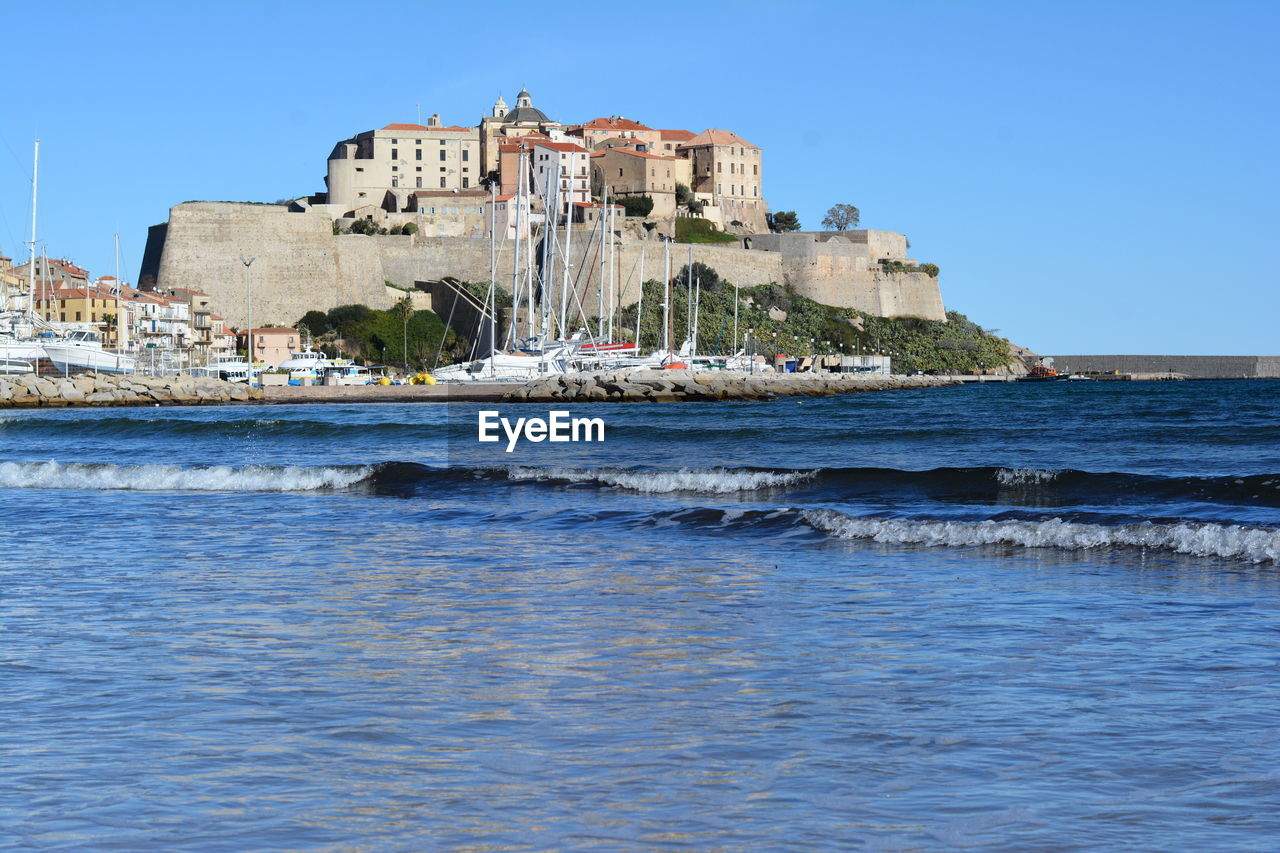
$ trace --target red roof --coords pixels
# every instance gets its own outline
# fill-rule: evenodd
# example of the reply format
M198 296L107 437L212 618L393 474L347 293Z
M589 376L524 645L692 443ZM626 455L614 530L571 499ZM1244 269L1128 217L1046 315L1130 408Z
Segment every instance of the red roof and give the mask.
M729 130L713 129L708 129L686 141L682 147L698 147L708 145L729 145L755 148L759 147L746 141Z
M515 193L497 195L494 200L498 202L503 202L508 201L515 197Z
M599 130L636 130L649 131L653 129L638 122L618 116L607 118L597 118L585 123L580 127L584 129Z
M574 143L543 141L539 141L535 143L536 147L548 148L556 151L574 153L588 153L586 149Z
M695 134L690 131L679 129L659 129L661 139L665 141L683 141L694 138Z

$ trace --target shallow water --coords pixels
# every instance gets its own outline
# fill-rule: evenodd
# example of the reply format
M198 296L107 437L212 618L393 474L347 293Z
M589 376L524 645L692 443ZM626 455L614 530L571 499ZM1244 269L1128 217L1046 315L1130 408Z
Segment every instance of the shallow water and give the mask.
M477 405L259 407L0 412L0 675L0 849L184 850L939 849L1268 849L1280 842L1280 595L1280 385L1242 382L975 387L756 404L573 406L608 423L604 445L524 445L511 454L475 442Z

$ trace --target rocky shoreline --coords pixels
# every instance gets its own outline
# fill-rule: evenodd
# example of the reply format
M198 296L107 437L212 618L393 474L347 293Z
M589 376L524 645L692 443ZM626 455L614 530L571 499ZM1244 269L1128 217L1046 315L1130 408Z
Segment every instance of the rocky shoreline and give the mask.
M471 383L429 386L271 387L263 389L206 377L156 377L86 373L72 377L0 376L0 408L186 405L220 405L234 403L331 403L354 404L380 402L500 402L504 403L595 402L760 401L788 397L819 397L877 391L941 387L961 383L940 377L797 374L747 374L721 371L650 370L556 375L515 386L504 383Z
M748 374L721 371L699 372L684 370L647 370L638 371L565 374L535 380L504 395L501 402L655 402L732 400L755 401L791 396L819 397L875 391L940 387L962 384L955 380L929 376L889 376L858 374Z
M0 408L88 406L191 405L205 404L212 405L261 400L263 391L238 383L233 383L213 378L184 376L158 378L139 375L113 375L87 373L71 377L39 377L28 375L0 375Z

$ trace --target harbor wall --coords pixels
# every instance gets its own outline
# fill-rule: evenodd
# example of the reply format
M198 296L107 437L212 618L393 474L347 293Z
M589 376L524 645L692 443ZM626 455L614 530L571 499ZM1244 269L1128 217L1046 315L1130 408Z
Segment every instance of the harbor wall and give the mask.
M1223 379L1280 378L1280 356L1136 355L1054 355L1054 368L1065 371L1134 374L1172 374L1194 379Z
M384 282L411 288L415 283L452 277L468 281L487 281L490 273L490 245L485 239L451 237L335 235L328 215L290 212L285 206L214 202L189 202L172 207L167 224L151 228L138 281L162 290L179 286L209 293L215 308L233 328L245 325L247 311L246 286L251 287L254 325L293 324L303 313L355 302L385 309L393 303ZM821 302L883 316L917 316L944 321L945 314L937 280L921 273L887 273L866 262L867 245L789 241L786 245L745 248L757 238L749 238L744 245L670 244L672 275L691 258L714 268L721 277L744 287L772 283L792 285L798 293ZM663 243L623 235L614 242L618 305L634 304L639 293L640 259L644 254L645 279L663 278ZM570 254L577 295L586 316L598 315L600 240L589 240L585 231L574 231ZM509 243L497 247L497 281L510 290L514 246ZM255 259L247 273L241 258Z

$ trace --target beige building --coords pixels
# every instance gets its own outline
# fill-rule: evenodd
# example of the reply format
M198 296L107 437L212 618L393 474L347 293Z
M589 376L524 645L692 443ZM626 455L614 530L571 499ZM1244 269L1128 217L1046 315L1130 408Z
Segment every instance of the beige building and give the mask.
M415 222L418 226L418 234L424 237L482 237L488 234L488 221L485 217L489 194L484 190L471 189L454 191L431 190L415 191L411 194L409 209L416 217Z
M12 265L12 259L0 253L0 310L7 310L11 303L18 295L26 292L27 283ZM25 301L21 304L26 305Z
M697 134L687 130L679 129L661 129L657 131L660 138L652 152L669 156L679 156L678 148L683 144L694 138Z
M542 134L554 140L564 138L562 124L551 119L533 105L533 100L528 91L522 89L517 96L515 109L508 109L506 102L500 96L492 107L489 115L482 117L478 130L485 175L499 171L499 146L504 142L533 134Z
M270 365L274 367L289 359L292 353L300 349L301 337L297 329L268 327L252 329L254 362ZM246 344L246 336L244 330L239 330L236 335L238 349L244 351Z
M590 179L589 152L581 146L570 142L539 141L533 144L531 162L534 193L549 205L552 198L552 186L558 195L561 213L568 212L570 203L584 203L590 201Z
M481 161L481 149L478 129L441 125L438 116L432 116L428 124L391 124L380 129L363 132L336 145L328 160L326 202L346 213L367 205L376 206L390 213L407 210L410 194L415 190L465 190L479 187L486 171Z
M591 155L592 193L597 197L602 197L603 191L607 187L610 199L646 195L654 200L652 216L656 218L669 218L675 215L676 184L691 185L691 161L679 157L658 155L621 147L607 147Z
M736 224L757 233L767 232L765 213L767 206L762 195L761 149L728 130L709 129L678 145L677 152L691 161L693 188L696 198L719 208L727 225Z
M661 131L655 130L639 122L618 116L614 116L607 118L597 118L583 124L566 129L566 134L580 138L584 146L593 152L606 144L620 145L641 146L640 150L651 151L661 141Z

